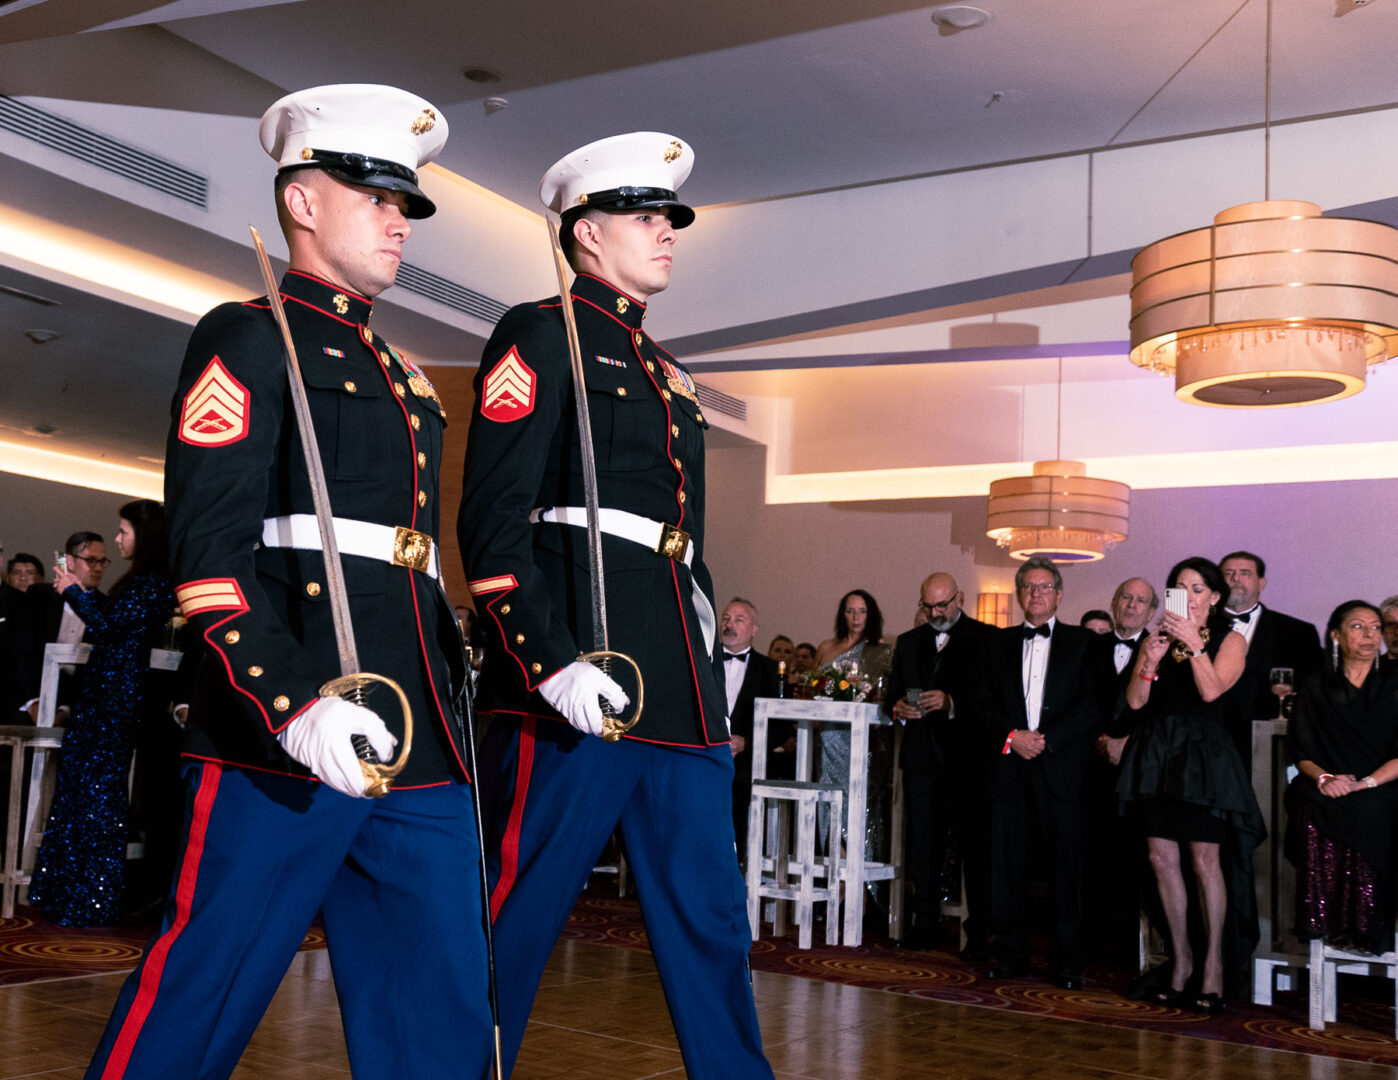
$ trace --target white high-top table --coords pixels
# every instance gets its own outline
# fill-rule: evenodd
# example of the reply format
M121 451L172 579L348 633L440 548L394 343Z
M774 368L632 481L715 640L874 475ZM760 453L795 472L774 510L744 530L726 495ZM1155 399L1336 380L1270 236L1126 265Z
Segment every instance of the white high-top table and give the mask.
M844 795L848 813L846 853L840 876L846 881L842 944L855 947L862 943L865 883L884 879L891 882L890 935L900 937L903 900L901 859L902 837L901 779L895 754L889 863L866 860L864 839L867 825L870 729L894 723L876 704L864 703L759 698L755 701L752 743L753 781L766 779L766 754L758 749L767 747L769 722L776 719L797 724L795 780L814 780L813 725L848 726L851 731L849 783Z

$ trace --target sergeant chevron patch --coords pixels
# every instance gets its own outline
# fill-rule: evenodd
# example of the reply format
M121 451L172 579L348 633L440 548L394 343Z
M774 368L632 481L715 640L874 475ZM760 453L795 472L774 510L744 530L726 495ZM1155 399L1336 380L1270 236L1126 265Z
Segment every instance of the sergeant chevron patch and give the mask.
M245 438L249 429L249 395L245 387L229 373L216 355L187 393L183 401L178 435L181 441L195 446L216 447L230 444Z
M527 416L533 411L536 375L522 360L514 346L509 350L486 376L483 385L481 413L487 419L499 422L510 422Z
M186 619L205 612L230 610L247 611L248 605L236 579L204 579L182 584L175 589L175 597Z

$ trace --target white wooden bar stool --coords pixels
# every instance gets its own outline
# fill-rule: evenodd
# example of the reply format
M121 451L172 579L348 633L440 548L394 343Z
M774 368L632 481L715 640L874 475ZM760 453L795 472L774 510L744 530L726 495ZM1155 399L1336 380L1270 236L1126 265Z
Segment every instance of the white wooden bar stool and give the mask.
M1377 956L1350 952L1328 945L1321 939L1310 940L1309 984L1309 1029L1322 1031L1326 1024L1337 1020L1337 972L1385 976L1395 982L1395 1039L1398 1039L1398 940L1395 941L1395 950Z
M42 837L42 831L53 793L57 759L51 752L61 748L64 732L62 727L33 727L19 725L0 727L0 746L10 747L7 826L3 841L3 863L0 867L0 919L12 919L17 893L25 899ZM26 752L32 753L28 800L23 798Z
M814 902L826 901L826 944L834 945L839 943L841 868L839 829L830 828L826 856L816 858L817 806L821 803L829 804L832 822L841 821L844 793L838 786L813 782L762 779L754 781L749 805L747 884L748 915L754 941L760 937L760 913L763 898L777 901L774 928L779 934L786 926L781 902L794 902L800 949L811 948ZM795 806L796 822L794 851L790 845L790 827L785 813L779 813L770 851L764 846L764 818L768 799Z

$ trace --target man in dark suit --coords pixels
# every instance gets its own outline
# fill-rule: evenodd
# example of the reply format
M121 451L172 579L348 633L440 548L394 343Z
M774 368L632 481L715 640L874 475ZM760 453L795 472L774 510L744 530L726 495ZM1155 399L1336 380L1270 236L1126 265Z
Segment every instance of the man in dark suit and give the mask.
M724 609L720 622L720 647L716 651L714 666L719 682L725 687L735 771L733 786L733 818L739 858L745 860L748 811L752 781L753 748L752 743L754 702L757 697L778 697L778 670L776 662L756 651L751 645L759 629L755 605L742 598L733 598ZM777 755L773 752L785 742L785 734L778 738L777 725L770 725L768 736L768 776L778 776L781 770L774 771L774 756L778 763L792 755ZM790 779L791 772L789 767L784 775Z
M1265 563L1261 557L1248 551L1235 551L1222 559L1219 565L1230 591L1224 609L1233 619L1232 629L1242 634L1249 641L1244 673L1226 696L1226 722L1245 765L1251 770L1252 720L1277 718L1278 704L1270 689L1270 671L1281 666L1293 669L1295 687L1324 661L1318 632L1312 624L1261 605L1260 596L1267 584Z
M1386 650L1382 662L1386 664L1398 663L1398 595L1392 595L1383 600L1380 606L1382 625L1382 632Z
M1136 959L1141 870L1144 865L1144 841L1132 820L1120 815L1116 792L1121 757L1135 719L1125 700L1140 644L1159 604L1155 589L1143 578L1128 578L1117 587L1111 603L1112 632L1100 636L1096 643L1099 665L1097 684L1102 730L1095 743L1096 753L1089 764L1084 795L1084 910L1087 923L1095 928L1091 944L1102 959L1120 966L1130 966Z
M1017 598L1024 613L1024 625L1005 629L989 651L996 669L989 684L990 705L985 726L992 754L991 873L993 967L990 978L1016 978L1028 973L1027 941L1031 850L1045 851L1055 917L1050 962L1055 984L1068 990L1081 988L1080 930L1081 926L1082 796L1086 770L1101 723L1096 684L1098 638L1086 630L1057 621L1056 614L1062 594L1062 576L1051 560L1036 557L1025 562L1015 575Z
M962 861L967 912L965 957L983 960L987 953L989 913L989 839L987 786L989 758L975 712L984 672L984 651L995 630L962 612L963 595L951 574L930 574L922 583L918 608L927 621L897 638L884 708L905 727L901 757L906 827L906 865L914 887L910 929L897 944L905 949L932 948L939 911L940 875L948 828L955 839Z

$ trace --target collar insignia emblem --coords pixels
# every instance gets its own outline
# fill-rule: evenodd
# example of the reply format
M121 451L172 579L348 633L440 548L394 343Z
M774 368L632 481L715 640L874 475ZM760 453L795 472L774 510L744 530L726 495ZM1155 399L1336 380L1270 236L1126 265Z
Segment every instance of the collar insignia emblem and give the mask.
M618 297L616 300L616 307L618 314L625 314L629 308L630 304L629 300L625 297Z
M337 313L342 316L347 314L349 310L349 304L348 297L343 293L337 293L332 299L332 303Z

